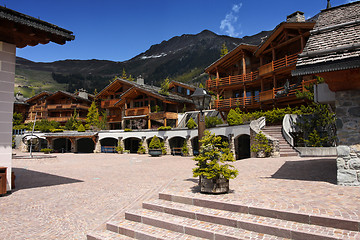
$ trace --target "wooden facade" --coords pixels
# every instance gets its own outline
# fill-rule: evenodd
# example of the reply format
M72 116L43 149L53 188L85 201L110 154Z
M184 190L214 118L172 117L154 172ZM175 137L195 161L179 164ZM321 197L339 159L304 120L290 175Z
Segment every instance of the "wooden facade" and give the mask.
M195 88L183 86L184 91L177 91L175 94L171 89L179 89L179 83L171 83L170 86L169 95L163 95L158 92L159 88L125 80L118 78L110 84L97 95L97 99L100 103L101 108L106 110L108 116L107 120L110 129L123 129L127 128L134 129L148 129L157 128L161 126L169 126L173 127L177 126L178 113L183 111L184 109L193 110L194 108L189 94L186 99L187 93L193 93L194 89Z
M75 94L68 93L63 91L59 91L54 93L44 92L38 94L31 98L26 101L29 105L29 109L24 123L34 122L36 115L36 120L46 119L50 121L56 121L63 125L68 121L73 114L75 109L78 115L78 120L85 122L86 117L93 98L91 95L86 94L84 95L88 97L81 97Z
M315 22L296 21L294 22L290 21L281 23L275 28L267 39L258 46L242 44L214 63L205 70L209 75L209 79L206 84L207 89L216 94L215 107L218 111L227 112L232 108L240 107L243 111L250 111L262 109L270 109L274 107L282 107L301 104L306 100L295 97L297 91L306 91L305 87L315 81L310 78L297 78L291 76L291 71L295 69L298 56L302 51L313 27ZM296 12L297 15L301 15L301 12Z

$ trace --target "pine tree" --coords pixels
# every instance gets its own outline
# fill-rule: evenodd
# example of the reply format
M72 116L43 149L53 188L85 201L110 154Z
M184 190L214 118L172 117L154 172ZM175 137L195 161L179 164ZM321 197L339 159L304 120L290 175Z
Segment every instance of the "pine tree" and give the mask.
M225 41L222 45L220 56L221 57L226 56L224 55L228 54L228 50L226 46Z
M97 108L96 105L95 101L93 101L89 109L88 110L87 118L86 119L86 123L93 129L97 129L99 126L99 113Z
M161 85L161 89L159 91L160 94L165 95L169 95L169 91L168 93L170 82L169 78L166 78Z
M123 79L127 79L127 75L124 67L123 70L121 78Z

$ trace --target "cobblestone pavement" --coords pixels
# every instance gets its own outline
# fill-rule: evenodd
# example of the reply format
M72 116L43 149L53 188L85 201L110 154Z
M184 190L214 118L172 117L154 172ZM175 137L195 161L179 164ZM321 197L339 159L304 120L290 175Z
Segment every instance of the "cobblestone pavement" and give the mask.
M169 182L175 177L182 179L188 178L191 174L191 170L194 164L190 157L172 156L152 157L148 155L126 154L80 154L66 153L64 154L53 154L58 158L52 158L35 160L13 159L13 170L16 175L16 189L9 195L0 198L0 239L37 239L86 239L86 233L96 228L122 209L132 204L144 195L154 194L159 191L159 187ZM35 153L42 156L42 153Z
M314 159L293 157L285 158L251 159L241 160L233 164L239 169L239 176L230 182L231 193L226 195L204 195L197 193L197 180L192 177L191 170L194 166L194 162L189 157L169 156L152 158L147 155L91 154L69 154L58 154L57 158L36 160L13 159L13 165L17 178L17 189L10 195L0 198L0 239L85 239L86 233L96 228L122 210L148 196L154 194L161 190L159 186L165 186L164 192L200 196L206 198L214 197L226 201L235 200L244 204L293 211L298 211L357 219L360 219L360 210L359 206L360 194L359 187L345 187L336 185L336 159L318 158Z

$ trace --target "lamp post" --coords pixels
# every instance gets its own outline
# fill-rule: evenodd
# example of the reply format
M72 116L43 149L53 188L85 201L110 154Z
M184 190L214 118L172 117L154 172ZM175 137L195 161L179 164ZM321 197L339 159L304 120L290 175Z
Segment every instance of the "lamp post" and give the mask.
M208 92L204 89L200 88L196 88L194 93L191 96L192 99L196 109L200 111L198 117L198 140L201 140L203 138L205 129L205 119L203 111L209 107L211 99L211 95L207 93ZM200 144L200 141L198 143L199 149L200 151L201 142Z

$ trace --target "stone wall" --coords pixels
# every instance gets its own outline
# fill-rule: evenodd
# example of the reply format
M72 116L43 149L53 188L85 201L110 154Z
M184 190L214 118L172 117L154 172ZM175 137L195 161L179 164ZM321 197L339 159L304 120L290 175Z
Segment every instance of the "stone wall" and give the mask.
M335 103L337 120L336 124L337 128L337 139L338 143L337 152L337 180L339 185L360 186L360 90L352 90L346 91L336 92L336 99Z

